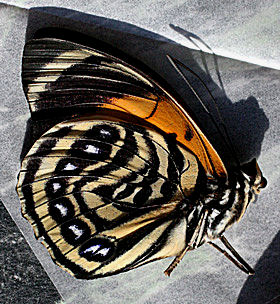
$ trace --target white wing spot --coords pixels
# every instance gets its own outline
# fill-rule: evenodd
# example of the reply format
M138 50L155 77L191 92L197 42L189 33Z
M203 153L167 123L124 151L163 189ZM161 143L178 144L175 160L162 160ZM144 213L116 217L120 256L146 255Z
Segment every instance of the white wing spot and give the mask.
M110 135L110 132L106 130L102 129L101 129L100 133L103 135Z
M77 169L77 166L74 165L70 163L69 163L64 167L65 168L63 169L68 171L69 170L73 170Z
M80 229L76 226L78 225L71 225L70 227L69 225L69 229L73 231L72 232L76 235L76 238L78 238L83 234L83 230Z
M86 147L85 151L90 153L97 154L101 151L100 150L99 148L92 145L86 145Z
M98 253L99 254L103 255L101 256L106 256L108 254L109 250L109 248L105 248L101 249Z
M59 188L60 190L61 186L59 183L53 183L53 189L55 193Z
M102 246L98 245L93 245L95 246L92 246L88 248L84 251L84 253L88 253L89 252L94 253Z
M56 205L55 203L55 208L56 206L57 210L58 208L62 216L66 216L67 214L68 209L64 206L61 204L57 203Z

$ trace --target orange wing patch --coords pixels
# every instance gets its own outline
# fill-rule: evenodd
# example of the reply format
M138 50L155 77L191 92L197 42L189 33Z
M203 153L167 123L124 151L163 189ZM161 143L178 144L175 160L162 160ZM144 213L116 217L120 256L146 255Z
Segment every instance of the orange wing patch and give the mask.
M110 100L110 104L106 103L100 104L100 107L108 109L116 109L120 111L129 113L145 120L167 133L174 133L177 135L176 140L182 144L197 156L207 173L212 176L216 175L221 178L226 178L227 172L225 167L221 159L213 147L199 128L191 118L174 99L162 96L156 104L153 100L143 99L139 103L137 98L113 98Z

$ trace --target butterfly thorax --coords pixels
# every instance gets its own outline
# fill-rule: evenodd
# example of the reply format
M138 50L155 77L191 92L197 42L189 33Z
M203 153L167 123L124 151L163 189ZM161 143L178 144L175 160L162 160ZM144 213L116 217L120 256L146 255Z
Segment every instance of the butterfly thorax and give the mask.
M212 178L208 178L206 189L200 196L197 202L196 213L197 211L196 218L199 228L193 233L192 237L189 241L189 245L194 248L220 237L225 231L227 229L242 218L249 204L250 203L255 200L255 194L259 194L261 188L266 187L266 181L261 172L255 160L253 161L241 167L239 170L233 171L226 182L222 183ZM189 214L189 219L191 218Z

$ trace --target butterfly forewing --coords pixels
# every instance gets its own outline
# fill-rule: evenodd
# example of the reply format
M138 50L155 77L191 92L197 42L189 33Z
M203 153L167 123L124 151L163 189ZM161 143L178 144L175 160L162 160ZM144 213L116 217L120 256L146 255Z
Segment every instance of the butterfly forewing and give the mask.
M36 114L49 110L63 108L64 112L68 110L75 114L77 109L85 107L97 110L101 108L129 113L152 124L167 133L176 133L176 140L195 153L207 173L225 179L227 174L223 163L214 149L192 119L182 108L174 98L170 95L155 81L134 67L115 57L95 49L86 47L72 42L55 39L45 38L32 40L26 44L23 59L23 84L32 114Z

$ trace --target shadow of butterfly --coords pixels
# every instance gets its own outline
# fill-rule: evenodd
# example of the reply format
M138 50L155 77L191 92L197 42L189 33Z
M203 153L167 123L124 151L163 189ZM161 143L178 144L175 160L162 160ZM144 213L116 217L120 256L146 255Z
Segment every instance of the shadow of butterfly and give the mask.
M39 38L28 41L24 50L22 79L33 120L41 122L48 118L66 117L47 130L33 145L23 159L18 181L17 191L21 201L22 213L32 226L36 237L41 239L56 264L78 278L91 279L111 275L130 270L156 260L174 256L174 260L164 273L168 276L187 252L207 242L220 251L248 275L254 272L230 245L223 235L224 231L241 218L249 204L267 183L255 160L242 166L237 164L234 169L227 169L220 157L192 117L181 105L180 100L162 86L152 77L110 52L105 52L98 47L89 47L69 41L53 38ZM214 239L220 239L230 253L213 244ZM180 63L169 57L172 64L179 70Z

